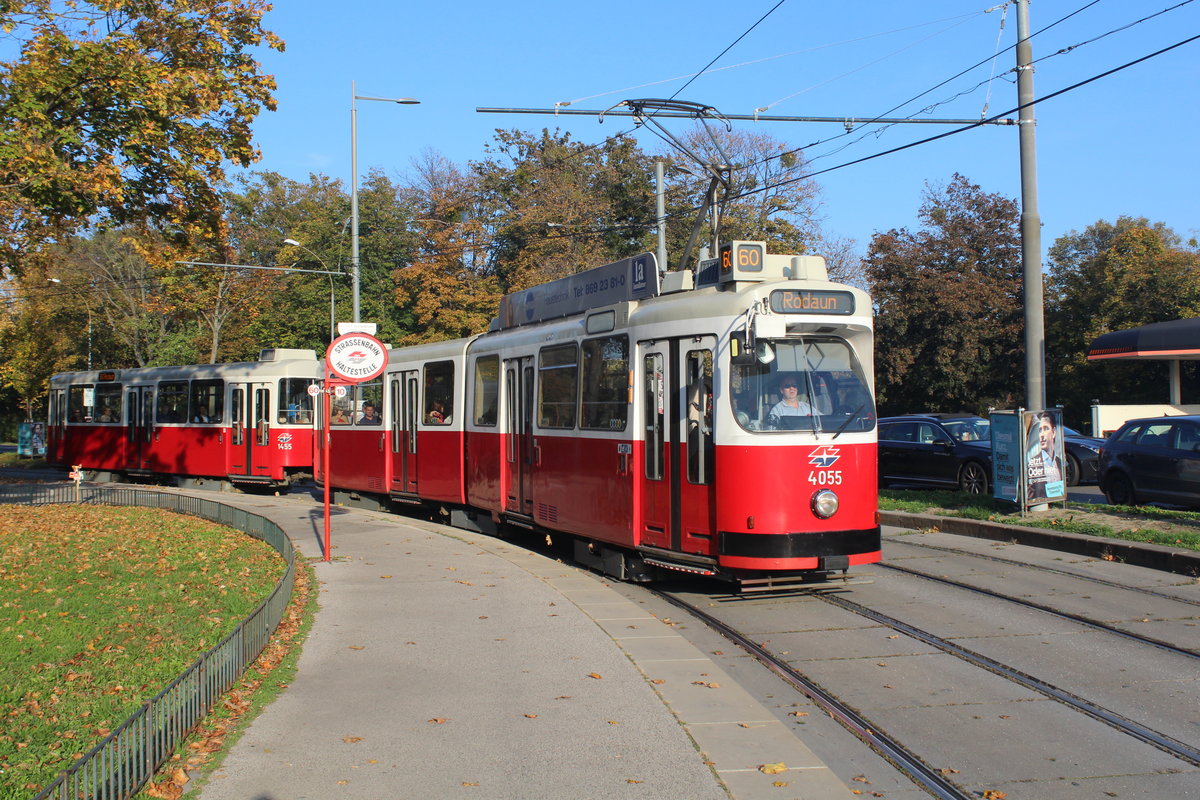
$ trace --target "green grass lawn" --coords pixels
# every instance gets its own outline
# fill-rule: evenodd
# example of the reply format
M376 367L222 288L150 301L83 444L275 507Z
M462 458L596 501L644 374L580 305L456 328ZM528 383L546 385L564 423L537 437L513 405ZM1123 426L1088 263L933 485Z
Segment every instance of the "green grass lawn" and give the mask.
M0 800L27 798L80 756L235 627L273 587L285 570L283 560L269 545L236 531L196 518L154 509L89 506L0 506Z

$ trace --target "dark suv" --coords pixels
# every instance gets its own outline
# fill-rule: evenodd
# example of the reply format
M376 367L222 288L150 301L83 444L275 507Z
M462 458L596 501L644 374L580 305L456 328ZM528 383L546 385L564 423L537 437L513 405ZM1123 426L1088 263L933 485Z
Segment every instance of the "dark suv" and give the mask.
M1099 456L1098 465L1100 485L1109 502L1118 505L1132 505L1142 502L1159 502L1178 505L1200 506L1200 416L1173 416L1128 421L1104 443Z
M991 470L990 420L977 416L964 414L915 414L904 416L881 418L878 423L879 481L882 487L894 482L946 488L957 488L968 493L985 494L990 492Z

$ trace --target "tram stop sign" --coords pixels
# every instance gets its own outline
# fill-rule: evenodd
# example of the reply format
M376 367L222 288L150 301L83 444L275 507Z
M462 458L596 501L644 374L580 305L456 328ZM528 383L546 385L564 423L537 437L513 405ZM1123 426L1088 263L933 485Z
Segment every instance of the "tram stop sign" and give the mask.
M332 377L348 383L362 383L377 378L382 375L387 365L388 355L386 346L374 336L364 333L348 333L333 340L327 349L326 358L327 367Z

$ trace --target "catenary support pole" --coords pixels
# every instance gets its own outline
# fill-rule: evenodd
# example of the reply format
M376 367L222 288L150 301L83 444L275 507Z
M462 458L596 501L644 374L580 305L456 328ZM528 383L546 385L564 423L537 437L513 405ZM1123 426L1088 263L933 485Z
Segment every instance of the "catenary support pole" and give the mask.
M1029 0L1016 0L1018 29L1016 55L1018 78L1020 170L1021 178L1021 207L1020 226L1024 283L1024 306L1026 369L1025 407L1036 410L1046 409L1045 370L1045 342L1040 231L1041 225L1037 201L1036 128L1033 81L1032 50L1029 40Z

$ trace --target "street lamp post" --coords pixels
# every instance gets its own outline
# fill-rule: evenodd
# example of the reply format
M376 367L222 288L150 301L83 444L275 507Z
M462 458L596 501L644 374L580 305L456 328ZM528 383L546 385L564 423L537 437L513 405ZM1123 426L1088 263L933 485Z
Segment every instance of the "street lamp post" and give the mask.
M358 236L359 226L357 168L357 139L356 100L365 100L406 104L417 104L421 101L409 97L395 98L385 98L356 95L355 81L352 81L351 96L351 258L353 317L355 323L360 322L360 265Z

